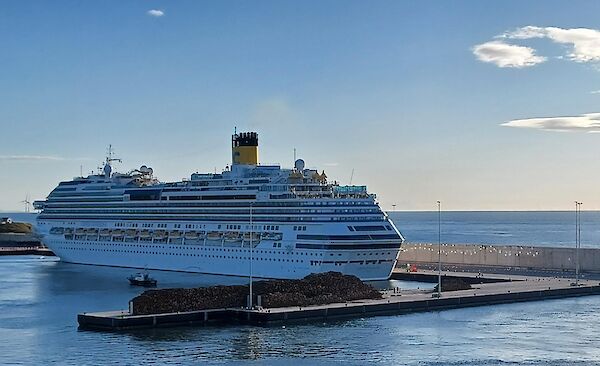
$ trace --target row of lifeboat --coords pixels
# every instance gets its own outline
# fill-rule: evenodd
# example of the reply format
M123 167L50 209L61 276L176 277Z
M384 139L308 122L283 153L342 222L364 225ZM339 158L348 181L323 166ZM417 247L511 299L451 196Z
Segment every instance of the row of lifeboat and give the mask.
M185 232L177 230L170 231L162 230L108 229L99 229L89 228L91 229L79 228L76 229L70 228L55 227L50 230L50 234L59 235L94 236L106 236L132 238L136 237L143 238L152 238L156 240L165 239L175 239L196 240L200 239L215 240L220 240L232 242L270 240L277 241L282 239L282 233L234 232L227 232L211 231L207 232L201 231L189 231Z

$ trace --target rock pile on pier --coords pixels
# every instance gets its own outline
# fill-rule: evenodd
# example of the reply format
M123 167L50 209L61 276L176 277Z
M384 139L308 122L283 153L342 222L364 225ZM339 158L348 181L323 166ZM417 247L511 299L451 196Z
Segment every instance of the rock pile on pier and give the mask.
M327 272L329 273L312 274L300 280L284 280L258 281L253 284L253 290L255 295L254 304L257 304L257 296L261 295L261 305L266 308L297 306L318 305L364 299L381 299L381 293L355 276L345 275L338 272ZM248 293L248 286L235 285L231 286L219 286L185 289L184 288L148 290L132 300L133 315L140 315L194 311L210 309L241 307L245 306Z
M329 272L318 274L311 274L300 280L266 281L259 282L255 285L257 289L257 294L261 294L263 307L268 308L294 306L299 306L318 305L343 302L362 299L381 299L381 293L369 285L364 283L357 277L336 272Z
M445 277L444 275L441 279L442 288L442 292L451 291L455 291L466 290L471 289L471 285L463 279L451 277ZM437 292L439 286L435 285L434 291Z

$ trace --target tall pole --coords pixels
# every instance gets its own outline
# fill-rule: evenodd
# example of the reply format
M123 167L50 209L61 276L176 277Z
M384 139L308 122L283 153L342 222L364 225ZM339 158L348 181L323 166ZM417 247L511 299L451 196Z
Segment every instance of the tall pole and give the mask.
M253 307L253 201L250 204L250 250L249 281L249 306L251 310Z
M579 284L580 264L579 251L581 244L581 217L580 215L582 202L575 202L576 206L576 282L575 280L576 285L580 285Z
M437 203L438 209L438 297L442 296L441 295L441 285L442 287L441 280L441 203L438 199Z

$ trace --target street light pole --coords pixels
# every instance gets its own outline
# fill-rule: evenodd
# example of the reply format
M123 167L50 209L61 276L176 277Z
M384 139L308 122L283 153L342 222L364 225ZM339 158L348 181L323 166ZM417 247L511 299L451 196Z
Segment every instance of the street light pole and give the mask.
M582 202L575 202L576 206L576 279L575 283L578 287L579 284L580 266L580 260L579 251L581 244L581 217L580 215Z
M250 217L250 252L249 259L250 257L249 272L249 308L252 309L253 307L253 201L250 204L250 213L249 211Z
M437 292L438 298L441 297L441 285L442 287L441 280L441 203L438 199L437 203L438 213L438 294Z

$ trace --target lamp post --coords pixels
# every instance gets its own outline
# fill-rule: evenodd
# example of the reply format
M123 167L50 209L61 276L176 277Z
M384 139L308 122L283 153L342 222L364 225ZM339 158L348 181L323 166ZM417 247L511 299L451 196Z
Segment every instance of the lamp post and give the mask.
M580 215L582 202L575 201L576 225L576 256L575 260L576 264L576 274L575 285L578 286L579 284L580 264L579 251L581 243L581 220Z
M437 298L441 297L441 285L442 287L441 280L441 203L438 199L437 203L438 213L438 285Z
M250 223L250 252L249 259L250 257L249 272L249 308L252 309L253 307L253 202L251 202L249 207Z
M581 205L583 205L583 202L579 202L579 208L577 211L577 217L578 215L577 223L579 224L579 228L577 234L579 238L579 244L577 247L577 284L579 284L579 274L581 271L581 264L579 260L579 251L581 248Z

